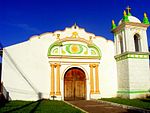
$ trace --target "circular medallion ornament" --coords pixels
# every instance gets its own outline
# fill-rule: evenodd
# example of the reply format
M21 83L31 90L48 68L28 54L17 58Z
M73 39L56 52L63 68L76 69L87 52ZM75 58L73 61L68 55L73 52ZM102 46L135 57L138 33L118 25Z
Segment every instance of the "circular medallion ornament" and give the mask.
M79 45L71 45L70 48L71 52L74 53L78 53L80 49Z
M79 54L83 51L83 47L79 44L70 44L66 46L66 50L71 54Z

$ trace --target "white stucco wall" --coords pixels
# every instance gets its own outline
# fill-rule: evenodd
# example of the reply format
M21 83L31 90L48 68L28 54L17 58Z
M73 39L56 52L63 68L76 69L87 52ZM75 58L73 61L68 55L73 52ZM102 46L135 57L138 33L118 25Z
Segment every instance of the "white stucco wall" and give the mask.
M130 83L129 86L131 91L142 91L140 92L148 91L150 87L150 77L149 73L150 75L149 70L149 62L148 60L150 59L129 59L129 76L130 74L129 79ZM146 95L142 95L145 93L141 94L143 93L140 93L135 95L131 94L130 97L131 98L137 98L146 97Z
M116 96L117 86L117 76L116 65L114 57L114 43L111 41L109 41L102 37L98 37L93 34L85 32L85 30L83 29L78 29L68 28L64 31L57 31L54 33L46 33L39 36L35 36L31 37L28 41L18 44L14 45L4 48L3 62L2 71L2 79L4 86L9 93L11 99L14 100L35 100L39 99L38 94L38 93L42 93L42 98L49 98L50 90L50 77L51 73L50 62L54 62L58 60L60 60L59 61L61 65L60 70L61 76L60 80L61 84L60 88L62 96L61 95L60 99L64 100L64 80L63 75L68 68L69 70L69 67L76 67L76 66L84 70L86 74L87 78L86 83L86 91L87 89L86 99L90 99L91 98L90 93L90 82L89 78L90 72L89 64L87 63L91 63L95 62L99 63L99 83L100 93L97 97L114 97ZM74 31L78 32L78 36L87 39L85 40L89 40L89 36L92 36L93 43L97 45L101 51L103 57L99 60L89 59L81 59L83 60L76 59L56 59L48 58L47 55L48 50L49 46L57 40L56 38L56 34L60 32L60 38L62 39L71 36ZM55 72L56 74L56 70L55 68Z
M48 38L43 38L31 41L28 41L18 44L4 48L3 62L2 71L2 80L7 91L9 92L11 99L16 100L14 99L20 100L24 99L29 100L34 100L38 99L37 93L42 92L43 97L45 98L49 98L49 88L50 90L49 82L50 68L48 60L47 55L48 48L53 41L54 40L50 34L47 35Z
M121 91L121 92L121 93L119 92L118 93L118 95L117 93L118 97L128 98L129 97L128 93L123 93L122 92L122 90L124 92L124 91L128 91L129 89L129 68L128 64L129 66L128 61L127 59L124 60L118 61L117 64L117 70L118 84L118 91L119 91Z
M146 97L146 94L148 94L148 91L150 87L150 78L149 63L148 59L142 59L128 58L130 59L125 59L117 62L117 68L118 84L118 96L120 97L133 99L134 98L141 98Z
M116 62L114 58L115 50L114 46L114 42L113 42L102 37L97 37L93 42L99 47L101 51L102 57L100 61L99 70L100 87L101 97L103 98L114 97L116 96L117 88L117 75Z

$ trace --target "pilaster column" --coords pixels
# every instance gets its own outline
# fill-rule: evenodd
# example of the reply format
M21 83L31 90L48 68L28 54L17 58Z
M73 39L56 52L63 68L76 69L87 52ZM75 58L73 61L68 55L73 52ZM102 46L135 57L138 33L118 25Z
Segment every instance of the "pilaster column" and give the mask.
M98 70L99 72L98 67L100 65L96 64L95 65L95 84L96 88L95 93L97 93L95 94L100 93L99 88L99 79Z
M57 85L56 90L56 95L61 95L60 88L60 67L61 65L60 64L56 64L57 71L56 82Z
M54 64L50 64L51 68L51 88L50 95L52 96L56 95L55 94L54 90L55 88L54 75L54 69L55 65Z
M94 87L93 74L93 64L91 64L89 65L90 69L90 93L93 94L94 92Z

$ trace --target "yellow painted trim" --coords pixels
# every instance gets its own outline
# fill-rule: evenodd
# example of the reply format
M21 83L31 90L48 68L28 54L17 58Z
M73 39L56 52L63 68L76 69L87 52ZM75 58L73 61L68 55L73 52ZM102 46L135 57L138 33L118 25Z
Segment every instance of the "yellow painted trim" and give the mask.
M54 59L59 58L60 59L61 58L74 59L100 59L100 57L96 56L82 56L84 57L80 56L50 56L47 58L56 58Z
M56 65L57 70L56 83L57 84L56 87L56 95L61 95L60 88L60 66L61 66L58 62Z
M94 92L94 86L93 73L93 64L91 64L89 65L90 69L90 93L93 94Z
M130 58L131 60L131 58L136 59L149 59L149 55L150 53L148 52L124 52L124 53L117 55L114 57L116 60L117 61L128 59Z
M95 94L100 93L99 88L99 75L98 71L99 73L98 66L100 65L96 64L95 65L95 84L96 88L95 93L97 93Z
M63 71L61 78L63 81L64 79L65 73L71 68L76 67L81 69L85 72L86 80L89 80L89 76L87 71L86 70L88 69L86 69L80 65L76 64L73 64L69 66Z
M85 65L86 64L87 65L88 63L88 65L92 62L78 62L74 61L76 62L68 61L61 61L61 63L68 63L66 64L62 64L65 65L71 64L75 66ZM50 61L48 62L55 63L60 63L60 61ZM98 60L97 62L93 62L91 63L95 63L99 64L100 62Z
M51 76L50 82L51 80L51 87L50 96L54 96L55 94L55 90L54 92L55 88L55 84L54 80L55 82L54 75L54 71L55 65L54 64L50 64L51 68L51 74L50 78Z

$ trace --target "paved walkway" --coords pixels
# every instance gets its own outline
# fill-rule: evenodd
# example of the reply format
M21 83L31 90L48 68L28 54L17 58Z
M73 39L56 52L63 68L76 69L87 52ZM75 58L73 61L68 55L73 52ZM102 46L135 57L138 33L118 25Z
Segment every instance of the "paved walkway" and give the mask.
M104 103L100 103L95 101L88 100L90 101L85 100L82 100L78 101L68 101L69 103L78 107L90 113L139 113L139 112L127 109L121 108L122 107L113 106L109 104Z

